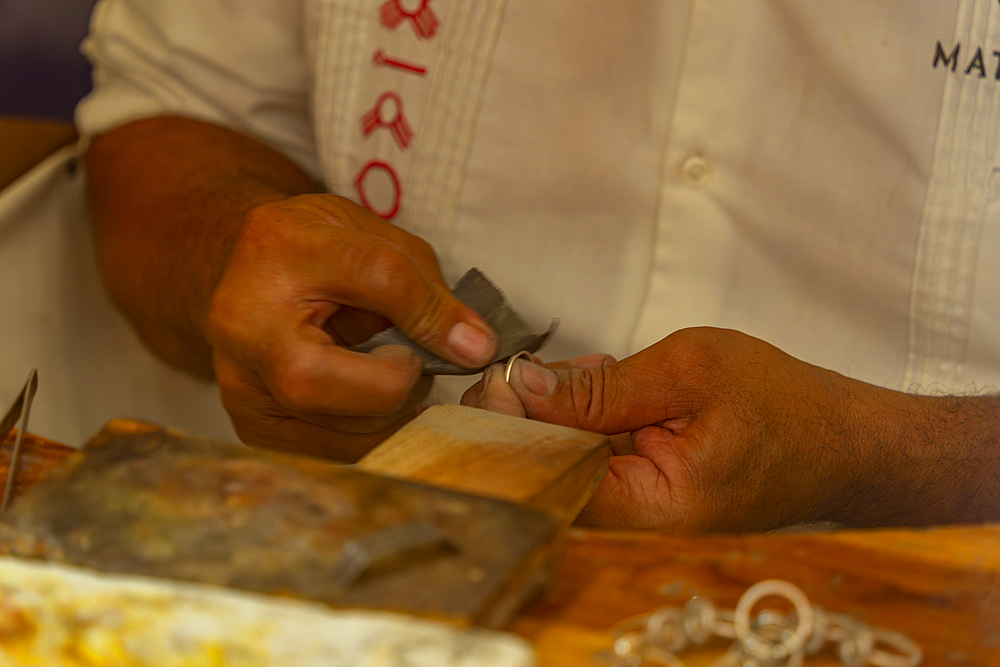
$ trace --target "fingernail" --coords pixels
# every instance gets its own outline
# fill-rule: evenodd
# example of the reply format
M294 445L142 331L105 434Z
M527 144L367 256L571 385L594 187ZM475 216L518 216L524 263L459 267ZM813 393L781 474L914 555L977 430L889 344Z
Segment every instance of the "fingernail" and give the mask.
M515 364L515 368L519 371L522 385L529 391L534 394L540 396L549 396L555 391L558 380L556 373L539 365L525 361L518 360Z
M491 361L492 343L488 336L474 327L464 322L459 322L452 327L448 334L447 341L448 346L457 354L469 362L477 366L482 366Z

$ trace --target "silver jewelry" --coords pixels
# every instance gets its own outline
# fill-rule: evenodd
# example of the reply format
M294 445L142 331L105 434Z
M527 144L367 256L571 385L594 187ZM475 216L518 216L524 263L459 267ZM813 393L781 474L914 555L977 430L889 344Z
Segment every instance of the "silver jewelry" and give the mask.
M505 380L508 385L510 384L510 376L513 365L516 360L520 358L524 358L533 363L533 357L532 353L526 350L522 350L509 358L505 366Z
M702 645L714 636L735 641L726 654L713 663L713 667L800 667L806 655L816 654L829 643L833 643L838 656L845 667L916 667L922 663L922 650L912 639L900 633L870 626L849 615L833 613L811 603L800 589L787 581L774 579L759 582L747 590L740 599L734 611L717 608L711 600L695 596L683 608L667 607L619 623L612 631L614 641L612 649L594 655L594 664L609 667L642 667L649 665L684 667L676 655L692 645ZM767 608L751 618L751 611L758 602L767 597L784 598L793 604L795 610L788 614Z

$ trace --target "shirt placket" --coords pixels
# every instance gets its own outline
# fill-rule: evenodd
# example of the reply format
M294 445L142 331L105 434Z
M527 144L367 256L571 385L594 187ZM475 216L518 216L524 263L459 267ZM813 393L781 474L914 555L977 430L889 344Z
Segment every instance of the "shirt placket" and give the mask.
M656 219L656 232L652 247L651 268L644 306L637 320L630 347L635 350L650 345L670 332L670 322L679 311L682 319L696 318L705 324L717 320L719 304L703 297L715 293L719 274L725 270L731 251L725 218L717 210L711 194L714 176L713 156L706 151L700 139L715 131L699 105L697 92L692 90L692 83L707 75L712 76L713 47L725 39L725 31L737 29L730 19L738 13L724 11L711 2L693 1L691 5L682 64L680 69L668 140L665 146L661 171L661 190ZM682 221L692 221L692 225L682 227Z
M991 0L962 0L959 4L952 44L944 49L955 58L951 73L947 71L931 175L922 217L911 294L909 353L904 385L912 390L929 391L944 389L950 391L963 389L963 369L968 339L981 229L988 211L991 182L1000 153L1000 81L986 64L990 51L982 45L1000 45L1000 6ZM952 46L961 46L953 54Z

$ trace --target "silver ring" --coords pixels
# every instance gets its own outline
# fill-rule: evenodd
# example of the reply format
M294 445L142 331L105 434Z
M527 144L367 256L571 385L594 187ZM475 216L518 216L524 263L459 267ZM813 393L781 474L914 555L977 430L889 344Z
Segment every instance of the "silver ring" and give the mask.
M784 580L764 580L750 587L738 601L734 616L734 621L737 636L745 651L753 647L751 655L770 661L789 659L800 653L813 630L813 608L806 596L799 588ZM750 613L754 605L762 599L769 596L782 597L792 602L797 613L797 625L793 633L781 642L775 643L760 636L751 628Z
M510 357L505 367L505 380L508 385L513 364L516 360L523 357L533 363L533 354L525 350L523 350Z
M868 661L873 665L881 667L914 667L920 664L922 660L922 650L913 640L898 632L877 628L872 631L876 647L881 643L895 651L885 651L880 648L876 648L868 655Z

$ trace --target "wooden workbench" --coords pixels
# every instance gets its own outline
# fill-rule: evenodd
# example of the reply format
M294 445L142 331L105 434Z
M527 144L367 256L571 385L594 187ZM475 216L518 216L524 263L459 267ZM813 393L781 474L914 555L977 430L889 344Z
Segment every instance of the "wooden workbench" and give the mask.
M708 596L722 606L732 609L744 590L758 581L770 578L786 579L801 587L812 601L832 611L850 612L871 624L904 632L923 646L926 665L1000 665L1000 525L910 530L844 531L828 533L684 537L650 533L573 530L564 556L547 591L524 610L511 629L536 644L542 667L588 666L591 654L610 645L608 629L620 620L664 606L680 606L694 594ZM726 644L682 656L688 665L702 665L721 654ZM807 665L838 665L832 656L807 660Z
M664 606L680 606L695 594L709 596L721 606L732 609L743 591L759 580L783 578L802 588L812 601L832 611L852 613L869 623L906 633L923 647L926 665L1000 665L1000 526L974 526L915 530L891 530L733 536L680 536L630 531L620 532L571 529L566 550L546 591L525 608L509 629L534 643L541 667L589 667L594 652L610 647L609 629L620 620ZM19 467L18 490L28 487L67 455L64 447L35 438ZM688 666L706 665L725 649L725 643L683 655ZM9 438L0 451L0 474L5 478L11 443ZM806 665L837 665L833 657L809 659Z

